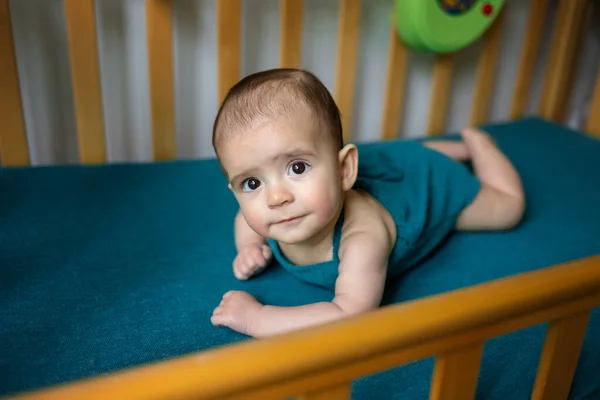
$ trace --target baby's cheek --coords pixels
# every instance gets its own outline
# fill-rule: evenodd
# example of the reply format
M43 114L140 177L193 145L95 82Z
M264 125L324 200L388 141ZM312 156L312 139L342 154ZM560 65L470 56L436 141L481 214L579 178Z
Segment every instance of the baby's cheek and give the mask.
M248 224L253 230L259 234L264 236L268 227L266 222L262 214L258 210L252 209L243 210L244 215Z
M313 203L313 208L318 210L319 218L321 222L326 223L331 219L336 212L339 200L339 196L329 187L327 188L322 188L312 196L311 200Z

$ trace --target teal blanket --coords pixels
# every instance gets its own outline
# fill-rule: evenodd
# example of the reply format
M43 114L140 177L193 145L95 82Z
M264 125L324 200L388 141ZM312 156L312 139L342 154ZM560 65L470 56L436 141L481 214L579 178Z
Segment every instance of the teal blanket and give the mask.
M236 281L230 269L235 253L231 225L237 207L215 160L145 164L0 169L0 395L44 387L200 351L247 338L227 329L212 327L209 316L224 292L233 289L247 290L263 302L279 305L293 305L332 299L332 293L296 280L276 265L259 277L246 282ZM516 122L486 127L522 174L529 205L522 227L510 233L456 233L419 266L388 285L384 304L401 302L600 253L600 141L533 117ZM490 340L486 345L477 394L478 399L529 399L545 330L544 324ZM353 399L427 399L433 362L430 358L355 381L353 388ZM600 399L600 312L594 309L572 390L572 399Z

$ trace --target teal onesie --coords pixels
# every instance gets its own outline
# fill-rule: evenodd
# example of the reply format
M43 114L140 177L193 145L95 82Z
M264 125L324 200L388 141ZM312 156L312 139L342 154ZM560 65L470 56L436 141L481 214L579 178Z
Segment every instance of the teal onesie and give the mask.
M357 145L359 157L358 177L354 187L368 192L384 206L394 219L397 229L397 239L389 258L388 271L388 278L396 277L413 267L432 251L455 227L458 216L463 209L473 201L480 188L480 181L462 164L456 162L443 154L428 148L418 141L404 140L390 141ZM343 212L335 226L333 238L333 260L305 266L297 266L291 263L281 251L276 241L268 240L276 262L298 278L306 282L333 290L337 279L339 262L338 253L343 224Z

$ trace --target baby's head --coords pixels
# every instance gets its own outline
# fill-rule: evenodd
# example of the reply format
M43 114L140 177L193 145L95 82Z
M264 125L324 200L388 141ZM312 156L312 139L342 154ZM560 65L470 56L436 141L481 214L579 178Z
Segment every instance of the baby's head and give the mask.
M277 69L257 73L244 78L229 91L217 115L213 130L213 146L248 225L259 234L289 244L309 241L334 224L343 204L344 193L352 188L356 178L358 155L354 145L343 146L341 122L338 108L325 86L313 75L304 71L292 69Z

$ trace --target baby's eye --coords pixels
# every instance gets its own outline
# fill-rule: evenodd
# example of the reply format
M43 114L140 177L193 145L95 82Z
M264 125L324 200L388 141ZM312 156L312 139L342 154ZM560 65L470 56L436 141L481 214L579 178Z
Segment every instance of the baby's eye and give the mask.
M310 168L309 165L303 162L294 162L290 167L289 172L290 174L295 175L300 175L304 173Z
M261 183L258 179L254 178L248 178L242 182L242 190L246 192L249 191L253 191L259 188L261 184Z

